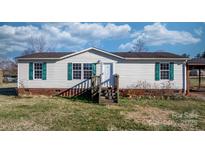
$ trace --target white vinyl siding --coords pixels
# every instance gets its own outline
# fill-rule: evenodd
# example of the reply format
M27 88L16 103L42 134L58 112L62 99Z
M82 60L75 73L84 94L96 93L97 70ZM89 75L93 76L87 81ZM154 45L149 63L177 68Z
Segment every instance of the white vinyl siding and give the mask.
M74 64L75 63L82 63L80 64L89 63L96 63L96 73L98 76L101 72L99 61L106 63L112 63L113 69L113 73L119 74L120 88L134 88L140 82L146 82L152 86L149 88L161 88L162 85L168 82L164 80L155 81L155 62L157 61L151 60L136 60L130 61L120 60L106 55L96 51L88 51L90 52L85 52L68 58L57 61L47 61L47 80L28 80L29 62L31 61L23 62L18 62L18 86L28 88L69 88L85 80L83 76L86 72L82 71L82 78L77 80L78 79L68 80L67 77L67 64L70 63ZM174 81L169 81L172 85L172 88L181 89L183 88L183 71L182 73L183 65L183 61L174 61ZM169 61L158 61L161 62L171 62ZM83 67L85 66L80 66Z
M60 60L61 61L47 61L47 79L45 80L30 80L28 79L29 63L31 61L23 62L19 62L18 65L19 70L19 75L18 79L19 83L22 83L21 85L19 84L19 87L32 88L69 88L85 80L83 78L79 80L78 79L68 80L67 77L67 64L70 63L82 63L80 64L87 63L97 63L99 60L108 63L114 63L117 61L112 59L106 55L102 55L102 53L98 54L97 51L91 51L89 52L85 52L75 56ZM100 73L100 64L96 64L96 74L99 75Z
M119 77L120 83L120 88L137 88L136 85L140 85L143 87L142 83L143 84L148 88L159 89L163 88L167 84L171 84L171 88L176 89L182 89L183 87L183 62L175 62L174 65L174 79L173 81L163 80L155 81L155 61L141 61L137 60L139 61L135 63L116 63L115 70L115 72L119 74L120 78Z

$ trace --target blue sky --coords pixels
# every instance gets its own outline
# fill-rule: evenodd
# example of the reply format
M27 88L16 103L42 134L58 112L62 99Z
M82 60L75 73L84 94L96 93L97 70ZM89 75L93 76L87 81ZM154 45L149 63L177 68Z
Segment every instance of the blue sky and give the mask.
M40 23L27 23L21 22L7 23L3 22L5 23L0 23L0 56L5 56L12 58L21 55L24 50L29 47L27 42L30 37L38 37L42 36L46 38L48 48L50 45L56 51L67 51L80 50L88 47L93 46L109 51L113 52L118 51L128 51L132 48L136 41L140 39L144 40L146 47L149 51L153 51L162 50L171 52L179 54L186 53L193 57L197 54L205 50L205 23L195 22L184 23L176 22L164 23L166 22L138 22L126 23L122 22L114 23L101 23L97 22L87 23Z

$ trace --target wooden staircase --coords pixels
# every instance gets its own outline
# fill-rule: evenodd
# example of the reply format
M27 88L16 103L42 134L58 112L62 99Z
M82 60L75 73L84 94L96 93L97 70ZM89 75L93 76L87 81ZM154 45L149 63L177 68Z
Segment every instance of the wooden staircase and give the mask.
M76 85L71 88L67 89L64 91L63 91L56 95L59 96L72 98L75 97L83 97L83 98L91 100L96 103L108 104L109 103L118 103L119 99L119 75L114 75L114 86L112 87L102 87L101 79L101 75L99 76L95 76L91 77L91 79L86 80Z
M72 87L61 92L57 94L57 96L68 97L75 97L83 95L89 95L89 94L91 90L91 80L89 79L90 80L86 80Z
M101 99L100 97L101 101L102 102L99 102L104 104L105 103L117 103L117 93L113 87L106 87L108 88L103 88L101 92Z

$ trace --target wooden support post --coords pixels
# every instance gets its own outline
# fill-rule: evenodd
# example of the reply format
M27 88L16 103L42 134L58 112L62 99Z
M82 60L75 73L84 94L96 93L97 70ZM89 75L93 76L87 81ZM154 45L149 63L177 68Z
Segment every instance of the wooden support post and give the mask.
M189 72L189 65L187 63L186 68L186 78L187 90L186 95L189 95L190 93L190 85Z
M94 79L96 78L92 77L91 78L91 100L93 100L94 88Z
M201 68L199 68L199 79L198 77L199 81L198 84L198 89L202 88L201 87Z
M118 103L119 103L119 75L117 73L115 76L115 88L116 98L115 102Z
M98 103L102 102L101 101L101 76L98 76Z

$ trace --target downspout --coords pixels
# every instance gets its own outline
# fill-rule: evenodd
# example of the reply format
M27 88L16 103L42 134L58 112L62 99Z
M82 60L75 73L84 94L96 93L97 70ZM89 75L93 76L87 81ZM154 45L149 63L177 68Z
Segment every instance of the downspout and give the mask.
M184 89L183 94L186 95L187 91L187 60L185 60L184 67L183 66L184 70L183 68L184 73L182 74L184 74L183 81L184 79L183 83Z
M20 88L20 82L19 84L20 81L19 76L20 78L19 73L19 63L17 61L17 88Z
M102 84L103 78L102 80L103 71L103 67L102 69L103 65L103 63L104 62L100 61L100 80Z
M190 89L190 83L189 79L190 79L189 75L190 71L189 72L190 67L187 62L186 67L186 95L189 96L189 91L190 93L189 89L190 91L189 87Z

